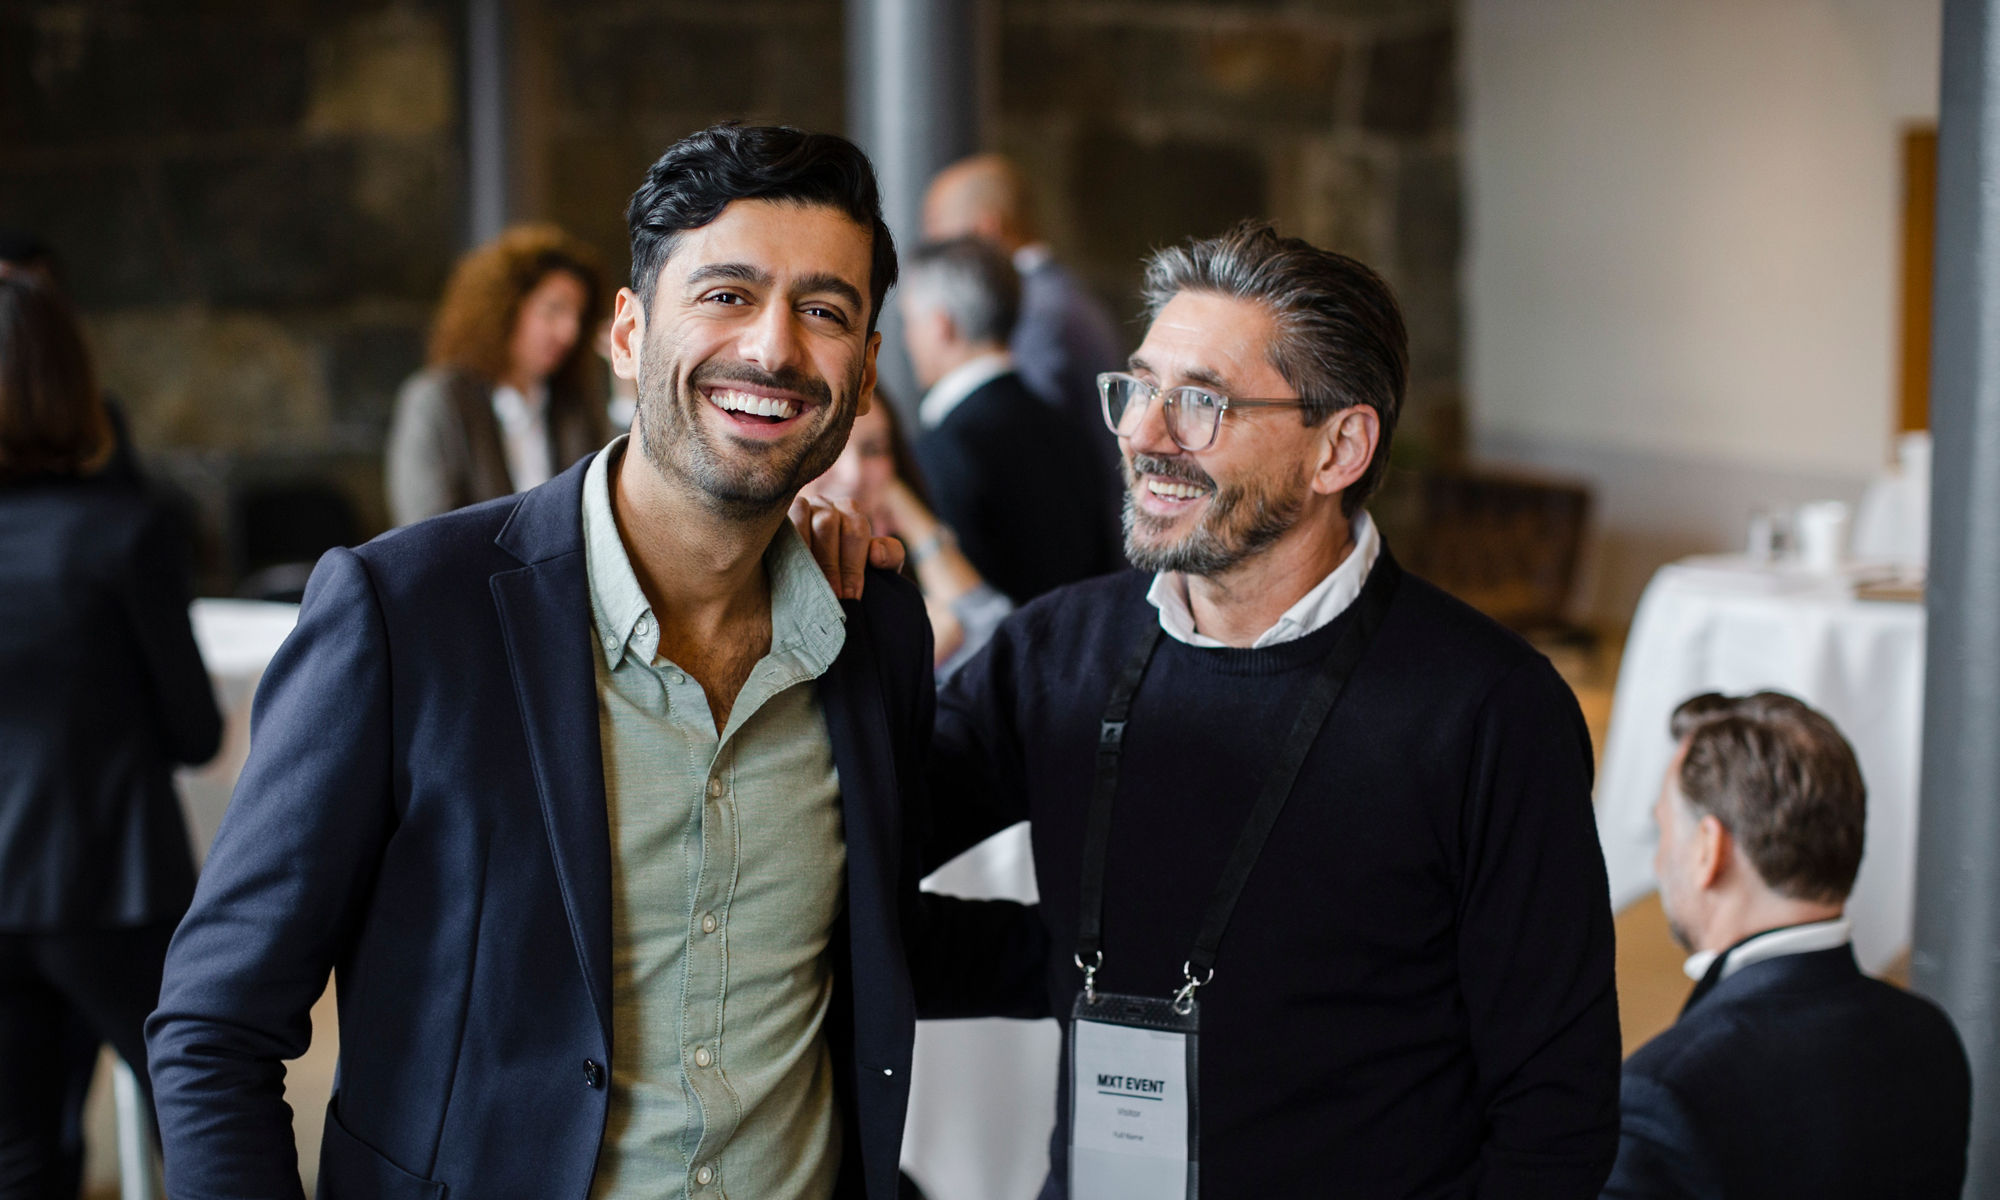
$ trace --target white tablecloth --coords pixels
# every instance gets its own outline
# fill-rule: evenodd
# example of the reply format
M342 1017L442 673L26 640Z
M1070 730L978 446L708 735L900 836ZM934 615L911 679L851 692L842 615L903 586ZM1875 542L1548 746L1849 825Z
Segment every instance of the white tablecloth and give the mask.
M966 1020L918 1022L903 1166L933 1200L1034 1200L1048 1169L1048 1142L1054 1124L1060 1033L1055 1021ZM1022 822L962 854L923 882L927 890L979 899L1010 899L1031 903L1037 899L1028 825Z
M1910 941L1913 908L1916 813L1922 720L1925 616L1920 604L1855 600L1844 582L1755 567L1741 559L1712 557L1666 566L1650 582L1635 615L1619 676L1595 803L1614 909L1621 909L1656 889L1652 859L1657 836L1651 811L1674 749L1667 726L1672 710L1687 697L1712 690L1732 694L1768 689L1790 693L1827 714L1853 745L1868 789L1866 850L1849 906L1857 954L1865 970L1879 971L1892 963Z
M222 747L214 760L200 768L182 770L177 777L192 844L198 859L205 858L248 752L251 700L265 667L297 622L298 606L247 600L202 598L193 602L190 612L195 636L225 721Z

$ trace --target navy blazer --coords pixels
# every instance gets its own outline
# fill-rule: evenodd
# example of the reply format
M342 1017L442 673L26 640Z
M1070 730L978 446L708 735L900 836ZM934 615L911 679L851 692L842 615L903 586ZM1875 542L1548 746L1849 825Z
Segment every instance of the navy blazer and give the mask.
M127 478L54 478L0 485L0 931L73 931L142 925L179 918L194 888L193 860L171 773L175 764L206 761L220 745L221 718L189 624L186 537L168 509Z
M1754 962L1729 976L1626 1062L1621 1082L1621 1147L1604 1197L1813 1197L1817 1200L1957 1200L1964 1182L1971 1081L1965 1052L1948 1018L1932 1002L1861 974L1848 946Z
M168 962L160 1007L147 1028L170 1194L180 1199L300 1196L281 1062L307 1049L310 1008L334 970L342 1038L338 1086L326 1119L319 1197L576 1198L587 1196L605 1125L610 1038L610 854L580 507L585 459L544 486L427 521L322 559L307 590L298 628L273 661L257 694L251 754ZM912 1048L914 1003L903 947L916 903L917 852L898 792L917 786L932 713L929 629L915 588L878 570L848 610L845 647L818 684L840 781L847 854L845 912L831 946L838 988L827 1021L846 1138L840 1195L894 1198Z
M941 519L953 530L967 559L989 583L1020 605L1059 586L1124 567L1122 543L1104 504L1109 468L1095 458L1081 431L1029 390L1018 373L1008 371L967 395L938 425L920 435L913 449Z

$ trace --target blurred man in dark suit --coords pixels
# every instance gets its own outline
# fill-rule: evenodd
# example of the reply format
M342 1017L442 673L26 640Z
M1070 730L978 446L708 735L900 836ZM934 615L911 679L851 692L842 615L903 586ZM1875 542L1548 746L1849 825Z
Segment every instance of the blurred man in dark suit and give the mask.
M1104 304L1054 258L1035 221L1029 188L1018 167L1000 154L983 154L959 161L938 174L927 192L923 215L925 238L938 240L967 236L979 236L1009 257L1021 277L1020 316L1008 343L1027 387L1060 409L1084 430L1107 464L1115 462L1118 448L1099 418L1096 374L1123 369L1127 342Z
M1673 716L1672 731L1680 743L1656 808L1660 837L1656 863L1662 902L1677 940L1694 952L1687 969L1699 982L1676 1024L1637 1052L1623 1068L1621 1149L1605 1197L1773 1196L1946 1198L1961 1195L1968 1133L1970 1082L1964 1049L1946 1016L1928 1001L1859 973L1843 908L1864 851L1865 790L1853 752L1832 722L1792 697L1768 692L1735 699L1709 693L1687 701Z
M1118 539L1100 498L1109 486L1108 472L1074 424L1036 398L1006 347L1017 318L1021 292L1013 269L988 242L970 237L920 246L910 257L902 290L905 339L917 379L928 389L918 410L922 431L914 450L939 513L972 564L988 581L1018 604L1054 588L1119 566ZM920 564L937 546L922 540L908 549Z

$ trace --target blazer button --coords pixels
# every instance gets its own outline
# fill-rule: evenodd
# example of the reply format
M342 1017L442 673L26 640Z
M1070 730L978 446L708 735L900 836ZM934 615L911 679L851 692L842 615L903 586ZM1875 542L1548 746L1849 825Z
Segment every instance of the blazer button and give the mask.
M593 1060L586 1059L583 1065L583 1078L586 1085L594 1090L603 1087L603 1068Z

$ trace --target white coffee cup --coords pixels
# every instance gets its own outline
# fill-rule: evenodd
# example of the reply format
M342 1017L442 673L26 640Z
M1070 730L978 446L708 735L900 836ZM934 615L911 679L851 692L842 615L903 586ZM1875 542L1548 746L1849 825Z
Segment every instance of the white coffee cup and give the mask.
M1807 570L1822 573L1831 573L1838 570L1845 558L1851 513L1850 507L1845 501L1826 500L1800 505L1794 519L1794 533L1801 563Z

